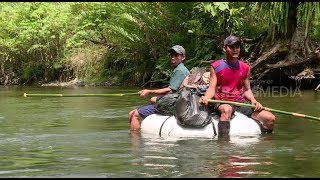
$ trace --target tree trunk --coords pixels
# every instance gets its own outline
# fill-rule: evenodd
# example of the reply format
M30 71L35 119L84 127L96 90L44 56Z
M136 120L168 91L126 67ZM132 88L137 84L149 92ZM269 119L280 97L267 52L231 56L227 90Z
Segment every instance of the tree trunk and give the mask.
M287 32L286 37L287 39L291 39L294 33L297 26L297 15L299 2L288 2L289 9L287 22Z

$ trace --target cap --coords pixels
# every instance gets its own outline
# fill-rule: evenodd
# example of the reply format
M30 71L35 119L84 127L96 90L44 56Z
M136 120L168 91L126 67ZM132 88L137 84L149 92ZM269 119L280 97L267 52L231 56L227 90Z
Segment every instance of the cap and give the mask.
M224 46L231 45L232 45L237 42L241 43L241 41L238 37L231 35L227 37L224 41Z
M178 45L176 45L172 47L169 49L169 52L172 52L173 51L179 54L184 55L185 55L185 50L182 46Z

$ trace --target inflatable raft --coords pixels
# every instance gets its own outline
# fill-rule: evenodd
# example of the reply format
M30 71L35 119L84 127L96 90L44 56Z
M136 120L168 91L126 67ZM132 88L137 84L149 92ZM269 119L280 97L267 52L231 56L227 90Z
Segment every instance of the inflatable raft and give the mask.
M218 118L212 118L212 123L209 124L202 128L194 128L184 127L178 124L174 116L165 116L156 114L152 114L144 119L141 123L141 133L148 135L157 135L161 137L202 137L211 138L217 136L218 132ZM230 136L248 136L257 135L261 134L261 128L256 121L238 112L235 112L235 116L230 122Z

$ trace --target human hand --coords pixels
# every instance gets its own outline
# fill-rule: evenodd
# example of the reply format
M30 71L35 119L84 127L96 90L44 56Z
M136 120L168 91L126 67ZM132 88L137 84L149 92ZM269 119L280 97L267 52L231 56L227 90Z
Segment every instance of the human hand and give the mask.
M150 90L146 89L144 89L138 92L142 98L143 97L144 97L150 94Z
M204 96L201 96L199 100L199 103L206 105L208 105L208 98Z
M251 104L255 106L254 111L259 111L263 110L263 107L258 101L254 100L250 102L252 103Z

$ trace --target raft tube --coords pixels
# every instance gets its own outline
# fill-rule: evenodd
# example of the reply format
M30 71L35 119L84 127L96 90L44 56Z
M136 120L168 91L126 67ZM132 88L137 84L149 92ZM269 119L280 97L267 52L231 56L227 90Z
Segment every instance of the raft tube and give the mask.
M141 123L141 133L149 135L157 135L161 137L202 137L211 138L217 136L218 132L218 118L212 118L212 123L209 124L202 128L196 128L184 127L178 124L176 118L173 116L165 116L156 114L152 114L144 119ZM230 120L230 130L229 132L230 136L248 136L257 135L261 134L261 129L258 123L254 120L238 112L235 112L235 117Z

